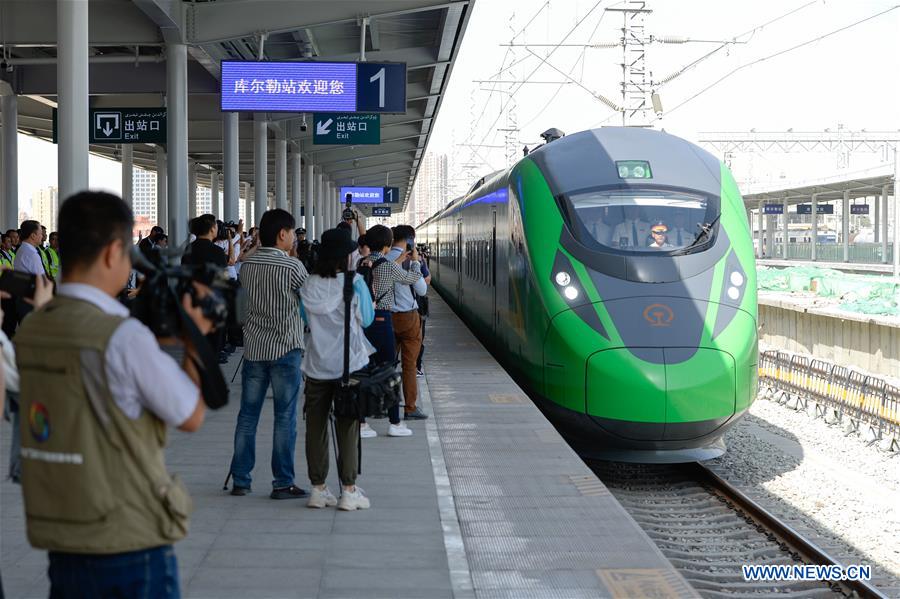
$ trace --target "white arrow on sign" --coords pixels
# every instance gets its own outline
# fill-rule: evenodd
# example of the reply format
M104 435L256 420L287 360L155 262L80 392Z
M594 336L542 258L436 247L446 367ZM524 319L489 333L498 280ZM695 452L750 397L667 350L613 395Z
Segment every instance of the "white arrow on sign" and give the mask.
M316 135L328 135L330 132L330 127L333 123L333 119L329 118L327 121L323 122L319 121L316 126Z
M112 112L108 113L95 113L95 129L98 133L102 133L107 138L113 138L113 133L119 133L115 138L117 139L121 137L120 126L120 118L121 114L117 112Z

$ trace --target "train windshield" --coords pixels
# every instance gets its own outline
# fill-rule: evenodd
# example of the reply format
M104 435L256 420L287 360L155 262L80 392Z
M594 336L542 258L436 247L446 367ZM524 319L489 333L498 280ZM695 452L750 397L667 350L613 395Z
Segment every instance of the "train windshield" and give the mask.
M624 251L646 253L664 253L675 252L702 245L712 240L718 215L718 206L706 197L687 193L649 190L605 190L571 194L569 198L574 213L581 226L582 237L588 237L601 246ZM709 233L702 234L705 226Z

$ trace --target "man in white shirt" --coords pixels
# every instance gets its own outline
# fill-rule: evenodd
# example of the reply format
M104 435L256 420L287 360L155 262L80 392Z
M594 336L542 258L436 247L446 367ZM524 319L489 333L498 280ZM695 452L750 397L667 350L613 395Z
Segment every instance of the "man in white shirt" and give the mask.
M639 218L640 214L640 210L638 206L624 206L625 220L616 226L611 237L611 243L621 248L643 248L647 247L650 230L649 224Z
M21 223L20 232L21 245L16 253L13 265L15 270L32 274L38 277L44 277L46 274L43 261L37 248L42 241L43 235L40 223L34 220L26 220ZM16 318L19 324L26 315L32 311L33 307L22 298L15 298Z
M660 221L652 226L650 231L651 233L652 241L648 247L655 249L670 250L675 248L668 242L667 236L668 232L668 226Z
M676 247L682 248L691 245L697 236L689 230L687 216L684 211L680 210L675 213L673 226L672 230L668 233L668 240Z

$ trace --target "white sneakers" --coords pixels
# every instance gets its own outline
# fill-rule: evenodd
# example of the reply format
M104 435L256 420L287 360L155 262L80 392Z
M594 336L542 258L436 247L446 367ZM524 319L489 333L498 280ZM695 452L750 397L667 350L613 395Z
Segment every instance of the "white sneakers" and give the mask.
M351 492L345 489L343 490L339 501L337 507L338 510L347 511L354 511L360 509L368 509L370 506L370 501L359 486L356 486L355 490Z
M411 436L414 432L406 426L402 421L400 424L390 424L388 432L388 436L393 437L402 437Z
M390 424L388 432L388 436L393 437L405 437L413 435L413 431L406 426L402 421L399 425ZM372 438L377 437L377 432L366 423L360 424L360 438Z
M307 507L320 509L326 507L332 507L338 504L337 498L333 495L327 487L323 489L313 486L307 503Z

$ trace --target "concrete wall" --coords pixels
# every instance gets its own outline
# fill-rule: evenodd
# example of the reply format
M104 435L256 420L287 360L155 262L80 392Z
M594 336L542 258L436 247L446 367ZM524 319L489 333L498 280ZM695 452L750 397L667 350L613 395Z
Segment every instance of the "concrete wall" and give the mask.
M843 365L894 378L900 377L900 325L863 315L836 314L792 304L789 300L769 299L760 297L759 307L760 341L770 347L802 353Z

